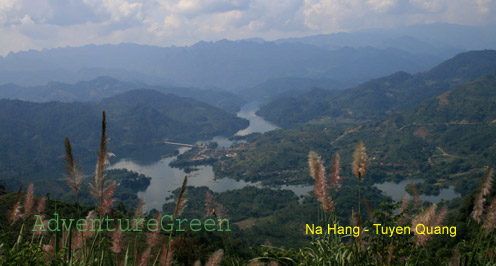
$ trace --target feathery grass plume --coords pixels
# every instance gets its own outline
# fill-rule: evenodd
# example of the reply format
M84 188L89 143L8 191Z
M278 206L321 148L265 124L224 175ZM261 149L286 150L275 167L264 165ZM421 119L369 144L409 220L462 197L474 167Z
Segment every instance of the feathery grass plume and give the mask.
M314 193L316 196L318 201L320 201L324 210L331 213L334 209L334 204L332 200L328 194L328 187L326 178L325 169L321 161L321 158L315 152L311 151L309 154L309 160L310 174L315 181L314 184Z
M402 214L408 207L409 203L409 199L410 199L409 195L406 193L405 193L402 198L401 200L401 204L400 208L398 212L398 215Z
M36 215L40 215L39 216L43 221L43 227L39 227L39 226L36 227L34 232L33 233L35 236L46 235L48 230L42 231L43 228L47 228L48 222L48 220L45 220L45 214L43 214L43 213L45 209L45 203L46 201L44 197L41 197L38 201L36 208ZM38 218L35 216L32 218L36 220Z
M207 191L206 190L205 197L205 204L207 215L208 216L217 214L216 213L215 209L216 207L216 203L214 199L212 194Z
M151 254L151 247L148 247L143 254L140 259L138 265L145 266L149 265L148 264L148 261Z
M34 236L46 235L48 231L49 230L44 230L44 231L41 229L47 228L48 224L48 220L44 220L42 221L43 227L39 226L36 226L35 231L33 233ZM44 218L43 216L42 219Z
M415 183L412 183L411 186L414 199L414 205L415 209L421 208L420 207L419 193Z
M375 222L376 219L375 218L373 214L373 210L370 205L367 199L364 196L364 202L367 212L368 215L371 221Z
M169 252L168 251L167 256L165 260L165 264L163 265L167 266L171 266L173 264L174 260L174 248L171 248Z
M186 205L187 200L185 196L186 192L188 177L187 175L186 175L183 181L182 187L178 197L174 212L173 219L174 220L179 216L181 215Z
M48 244L44 244L42 247L44 254L45 260L50 261L54 258L55 252L55 235L53 235Z
M36 231L34 233L35 236L45 235L47 233L46 229L45 231L42 231L42 228L46 228L48 223L48 220L44 220L45 216L43 213L45 209L46 198L42 197L38 200L37 206L36 204L36 209L35 211L37 215L40 215L40 217L43 221L43 227L36 227ZM33 218L33 219L37 219L34 215Z
M202 265L200 260L196 260L194 264L194 266L201 266Z
M166 243L164 240L161 246L161 250L160 255L159 262L161 266L168 266L172 265L173 261L173 257L174 253L172 249L169 254L167 254L167 250ZM201 263L200 264L201 266Z
M78 200L78 194L82 181L83 175L79 168L78 169L78 164L76 160L74 158L70 141L68 137L66 137L65 140L65 147L66 157L65 155L66 163L66 169L67 175L65 176L66 180L66 184L73 189L75 195L76 203Z
M309 163L310 174L313 179L316 180L318 179L319 174L321 166L320 161L319 163L320 158L319 157L314 151L310 151L309 154L309 159L308 163Z
M407 210L409 205L410 197L407 193L405 193L401 200L401 205L396 214L396 216L401 216L398 221L398 224L401 225L405 225L409 223L410 222L410 218L408 213L405 211Z
M271 262L267 265L272 266L279 266L279 263L276 261L269 261Z
M207 211L207 216L212 215L213 215L219 219L223 220L227 218L226 211L223 206L220 203L216 202L212 194L207 191L206 192L205 201L206 213Z
M159 244L160 242L159 235L160 237L160 226L158 223L157 225L151 226L150 231L152 232L147 232L147 244L151 247L153 247ZM162 213L158 212L155 218L158 221L162 220L161 219L161 214Z
M189 176L185 175L183 182L176 204L173 216L173 220L176 220L177 217L180 216L184 209L187 201L185 197L187 185L188 177ZM170 251L171 253L172 237L172 229L169 235L169 238L166 255L168 258Z
M94 210L90 210L85 218L86 223L82 226L83 236L83 240L93 238L93 237L95 234L95 230L90 230L89 226L90 226L92 220L96 219L96 216Z
M354 208L352 208L351 222L353 226L357 226L358 225L357 223L356 214L354 210Z
M444 220L447 214L447 210L448 211L446 204L441 210L435 217L435 219L433 219L433 223L430 225L435 226L442 226Z
M105 166L109 163L108 159L110 155L107 151L108 138L106 134L106 114L104 110L102 113L102 131L100 145L100 151L98 152L98 156L95 174L93 182L90 186L92 194L96 200L101 200L103 196L105 185Z
M133 223L132 228L133 232L135 230L141 229L143 227L144 221L142 220L145 216L145 202L143 197L140 197L137 206L136 206L133 218L133 221L140 221L138 222Z
M362 182L368 168L368 158L366 153L366 149L364 143L360 140L356 146L353 157L354 157L354 161L352 165L353 174L358 177L360 182Z
M486 201L486 197L490 192L492 185L493 168L489 167L483 182L481 186L480 192L477 197L475 201L474 208L471 214L472 218L479 223L481 222L481 218L484 211L484 205Z
M123 237L122 232L119 227L116 230L112 232L111 238L112 240L112 244L111 251L114 253L119 254L124 248L124 241Z
M103 216L111 211L113 207L113 203L114 203L116 199L112 197L115 191L116 186L116 182L114 181L109 184L109 185L106 189L100 204L99 209L100 214Z
M34 193L33 184L29 184L27 190L25 197L24 204L24 215L23 213L24 218L26 218L30 215L34 205Z
M74 250L77 250L82 248L83 246L83 232L79 231L74 231L72 237L72 247L70 247Z
M420 223L426 227L432 226L435 221L435 217L437 206L435 203L434 205L432 205L417 216L412 222L412 226L411 230L414 232L415 236L415 242L417 247L420 247L424 245L429 240L430 236L429 234L417 234L417 232L415 229Z
M489 207L485 220L483 224L483 228L485 232L486 236L495 228L496 228L496 197L494 197Z
M41 197L38 201L36 208L36 214L41 215L44 217L45 216L41 213L43 213L45 209L46 199L43 197Z
M209 257L209 258L205 265L206 266L216 266L220 265L221 261L224 254L224 250L220 249L216 251Z
M342 185L341 184L341 175L340 177L341 170L340 157L338 153L336 153L333 157L332 170L330 178L330 184L336 191L340 189Z
M22 186L21 184L17 193L16 198L14 202L12 210L11 209L8 213L9 221L11 225L13 224L22 216L21 211L21 204L20 204L22 192Z

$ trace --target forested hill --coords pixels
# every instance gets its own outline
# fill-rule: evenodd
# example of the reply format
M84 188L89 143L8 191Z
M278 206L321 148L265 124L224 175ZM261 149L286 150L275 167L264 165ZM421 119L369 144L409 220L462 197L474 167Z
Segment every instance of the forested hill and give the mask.
M370 185L388 179L401 180L407 178L418 178L426 181L419 186L423 192L435 193L442 187L453 185L458 193L465 195L477 187L476 178L489 166L494 166L496 159L496 145L492 140L496 138L496 72L492 72L450 90L439 96L431 97L410 110L400 112L384 119L361 123L353 126L346 125L325 127L308 125L297 130L288 129L269 132L262 135L251 136L246 149L238 152L238 156L246 159L242 160L225 158L214 168L219 176L231 176L252 181L262 181L268 183L309 182L307 165L308 151L312 150L320 154L325 162L331 162L334 153L338 152L343 159L343 165L352 165L352 153L357 142L363 140L370 155L370 170L368 174Z
M59 82L50 82L44 85L30 86L21 86L13 84L6 84L0 85L0 98L26 100L24 101L45 102L51 101L72 102L78 101L83 102L89 101L98 102L105 98L114 96L130 90L147 88L156 90L166 94L171 93L183 97L189 97L223 109L232 112L237 112L242 105L246 103L242 98L229 92L211 90L194 88L166 86L153 86L140 82L124 82L108 76L102 76L88 81L82 81L71 84Z
M474 79L486 73L496 70L496 51L492 50L473 51L460 54L451 59L444 62L429 71L412 75L405 72L398 72L388 76L366 82L358 86L344 91L338 95L333 91L314 95L314 91L309 91L297 97L288 97L279 99L269 103L261 108L257 113L270 121L283 126L291 126L325 117L361 120L376 119L401 110L406 110L431 97L439 95L457 86Z
M231 135L240 129L249 126L247 121L227 112L191 98L180 97L172 94L164 94L154 90L149 89L131 90L130 91L102 100L101 105L106 108L112 113L118 114L123 110L127 110L141 106L146 106L155 110L161 114L192 127L193 131L189 132L184 132L181 134L191 135L192 138L199 138L204 139L218 135ZM172 136L168 136L172 138L179 138ZM199 126L202 130L197 130ZM135 130L143 130L139 128Z
M59 176L64 154L64 139L67 135L73 144L76 155L81 158L82 163L94 161L101 131L102 110L107 110L107 122L108 134L110 138L109 149L122 158L127 152L147 148L164 148L162 143L164 139L186 142L207 139L217 135L232 135L238 130L248 126L248 121L237 117L233 114L189 98L184 98L169 94L167 95L151 90L135 90L104 100L99 103L64 103L58 102L36 103L17 100L0 100L0 127L3 131L0 135L0 175L3 179L55 176Z

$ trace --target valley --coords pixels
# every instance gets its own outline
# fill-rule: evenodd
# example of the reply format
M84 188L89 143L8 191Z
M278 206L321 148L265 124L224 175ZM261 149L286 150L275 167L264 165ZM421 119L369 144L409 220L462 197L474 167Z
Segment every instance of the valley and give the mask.
M158 47L134 44L94 45L12 53L0 59L0 204L10 211L0 214L0 227L8 244L14 244L24 226L31 226L29 198L47 203L46 218L53 218L56 211L72 220L92 213L122 219L135 216L149 219L165 213L176 219L228 219L231 230L227 234L187 230L168 234L162 233L124 234L135 260L142 259L143 251L157 255L175 248L177 264L192 264L193 257L205 261L207 254L222 249L231 265L244 265L256 257L267 263L275 259L283 265L299 265L294 261L311 261L336 254L349 264L384 264L384 250L388 250L394 266L413 257L419 265L425 255L438 256L440 264L447 263L456 247L466 258L471 251L459 243L485 243L476 252L480 262L492 242L482 237L496 205L496 194L485 186L491 182L496 157L496 50L469 50L437 42L433 39L400 35L385 30L374 32L385 38L379 42L367 34L324 35L268 41L253 39L234 41L199 42L186 47ZM305 234L305 224L323 225L332 224L352 228L373 228L373 223L410 228L426 211L458 229L456 236L435 236L425 247L417 235L376 236L362 232L356 235ZM115 234L103 233L96 237L102 246L121 252L125 249L114 245ZM478 223L471 221L478 203L486 219ZM16 210L25 214L16 224ZM47 245L49 239L40 239L39 244ZM7 249L17 252L17 244ZM102 188L94 189L98 179ZM70 68L70 61L80 62ZM404 32L417 32L407 27Z

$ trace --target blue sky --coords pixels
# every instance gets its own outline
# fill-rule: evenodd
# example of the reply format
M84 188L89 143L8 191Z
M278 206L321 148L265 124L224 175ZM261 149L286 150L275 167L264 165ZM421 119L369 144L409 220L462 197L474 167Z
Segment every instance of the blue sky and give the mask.
M358 30L368 28L392 27L416 24L440 22L468 25L481 25L496 24L496 0L28 0L0 0L0 55L5 55L11 51L85 45L91 43L99 44L129 42L162 46L179 45L190 45L200 40L213 41L226 38L234 40L255 37L259 37L269 40L287 37L296 37L316 34Z

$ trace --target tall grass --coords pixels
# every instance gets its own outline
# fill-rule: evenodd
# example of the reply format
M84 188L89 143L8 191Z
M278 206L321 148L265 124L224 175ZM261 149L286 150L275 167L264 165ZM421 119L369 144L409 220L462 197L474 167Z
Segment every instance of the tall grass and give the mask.
M118 213L114 209L116 183L106 181L105 167L109 164L109 157L113 155L107 151L109 137L106 134L106 117L105 110L102 114L102 131L95 173L90 186L92 194L95 199L95 207L83 209L86 216L77 231L75 226L67 230L51 232L47 229L50 216L45 213L46 198L35 198L33 184L29 185L25 195L21 186L14 199L12 208L7 211L9 228L2 232L3 239L0 245L0 265L164 265L168 266L177 264L174 257L174 245L175 237L172 232L167 236L162 235L159 224L154 227L151 232L135 232L123 231L115 223L112 231L89 230L91 221L95 219L101 219L110 215L111 218L124 218L124 214ZM73 190L76 202L77 210L75 220L80 219L81 211L78 202L78 193L81 187L83 175L79 168L73 154L69 138L65 138L66 164L66 183ZM186 203L187 176L185 176L173 215L174 220L181 215ZM131 227L131 231L141 231L145 216L143 199L140 199L132 218L140 222L136 223ZM215 266L220 264L225 252L221 249L213 253L205 265ZM43 226L33 227L37 220L43 221ZM155 219L160 220L160 212ZM15 239L9 239L14 233ZM38 229L33 232L31 228ZM201 265L200 261L196 264Z
M353 157L352 173L358 178L358 215L353 212L351 225L360 226L361 230L360 236L355 238L351 235L316 235L308 247L297 249L284 249L268 246L264 246L258 249L259 257L255 260L262 265L275 261L283 265L436 265L496 265L496 194L492 193L493 171L490 167L483 180L480 190L472 204L472 209L461 224L447 225L445 221L449 211L445 204L441 209L435 204L429 206L419 200L419 194L414 184L412 185L414 202L409 201L410 197L406 194L402 200L394 204L387 202L381 203L380 208L373 210L368 210L370 219L360 223L361 203L362 199L368 206L367 200L361 198L360 187L369 165L364 144L359 141ZM309 158L310 174L315 180L315 195L320 203L319 208L325 213L327 209L322 196L329 192L323 190L321 178L324 169L320 157L315 153L310 151ZM460 236L453 238L455 244L448 248L443 236L432 234L418 234L414 228L421 223L427 227L461 226L458 230L466 228L469 232L459 232ZM392 236L374 233L374 224L392 228L407 227L411 229L412 234L394 234ZM332 202L339 206L339 202Z
M250 261L233 257L226 258L230 250L235 249L230 235L223 248L216 251L203 261L208 266L225 264L232 265L421 265L496 265L496 196L493 192L493 169L489 168L463 222L466 232L457 238L453 246L439 240L441 236L419 234L413 229L420 224L430 227L443 226L449 213L446 205L430 205L420 202L417 188L412 184L414 202L410 202L410 196L406 195L397 203L384 202L374 210L361 193L361 186L369 167L365 145L359 141L353 155L352 174L358 179L357 196L358 214L353 210L351 226L360 227L360 236L331 234L315 235L308 246L297 249L291 249L263 246L254 251L258 256ZM50 232L30 229L38 217L44 219L45 225L50 215L44 211L47 204L52 205L57 202L34 196L34 187L30 184L24 194L21 186L12 201L12 207L7 210L8 227L2 230L2 243L0 247L0 265L180 265L176 258L180 236L171 232L166 235L157 230L146 232L127 232L117 229L111 232L74 231ZM95 173L91 185L91 190L95 200L95 206L81 208L77 203L83 176L74 157L69 139L65 138L67 184L73 190L76 201L77 217L85 215L86 228L91 220L109 215L114 218L126 216L113 209L116 183L106 181L105 170L110 154L107 149L106 118L104 111L102 117L102 131ZM340 156L336 154L333 158L330 174L326 174L325 163L318 154L310 151L308 160L310 175L314 180L314 193L319 203L317 224L324 226L329 223L339 225L334 208L341 203L335 201L335 195L342 185ZM206 198L206 213L222 219L226 217L226 210L207 191ZM188 177L185 177L174 208L173 219L179 217L186 205L186 196ZM376 224L392 228L412 228L412 234L375 234L374 229ZM133 219L140 221L147 216L144 210L145 202L141 199L133 213ZM362 201L366 206L369 220L362 221ZM140 222L131 226L132 230L143 229L144 223ZM202 265L202 261L198 260L193 265Z

